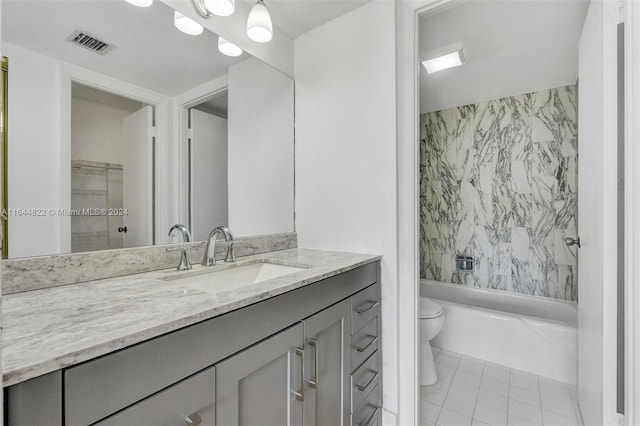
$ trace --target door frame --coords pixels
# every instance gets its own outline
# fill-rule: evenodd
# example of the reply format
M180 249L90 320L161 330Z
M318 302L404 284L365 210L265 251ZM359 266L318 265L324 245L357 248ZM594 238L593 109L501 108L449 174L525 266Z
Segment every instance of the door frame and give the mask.
M173 143L171 149L171 166L175 173L176 178L172 182L171 193L177 194L171 206L171 212L175 222L189 225L191 222L189 201L190 197L188 151L184 141L189 138L189 109L198 105L208 98L223 91L228 89L228 75L226 74L174 97L171 113L174 125L173 132ZM184 188L189 189L184 192Z
M419 18L423 15L452 4L456 0L401 0L396 2L396 84L397 180L397 202L398 222L397 226L398 270L397 282L407 284L398 286L398 347L403 349L398 351L398 398L397 413L393 413L386 407L383 411L383 424L420 424L420 388L418 376L420 358L419 319L420 282L419 277L419 234L420 230L419 217L419 147L417 143L419 139L419 98L420 76Z
M157 244L168 243L168 238L165 232L158 232L163 229L170 229L169 214L171 202L171 194L161 188L168 188L171 181L170 168L165 166L169 163L168 156L170 99L163 95L93 71L70 64L63 63L60 67L60 151L61 189L60 208L71 209L71 83L77 83L135 100L152 106L155 110L156 153L155 170L155 202L152 206L152 215L155 215L155 226L151 240ZM71 225L70 216L63 216L59 218L59 231L60 253L71 253Z
M637 166L640 162L640 121L633 119L634 115L640 114L640 4L632 0L624 0L624 6L625 82L625 210L625 341L625 425L634 425L640 423L640 310L640 274L634 264L640 255L640 170Z
M418 21L421 15L440 7L444 7L456 0L401 0L396 2L397 106L398 232L398 282L406 282L414 285L398 286L398 334L399 346L405 350L399 351L399 388L404 398L399 398L397 418L392 420L393 413L384 412L385 419L397 424L419 424L419 385L416 376L419 359L419 339L418 306L420 292L419 275L419 197L419 152L416 142L419 137L419 28ZM635 270L633 261L640 256L640 212L640 168L633 168L634 164L640 164L640 120L633 121L634 112L640 114L640 4L631 0L621 0L625 24L625 183L625 254L625 425L634 425L640 423L640 310L640 272Z

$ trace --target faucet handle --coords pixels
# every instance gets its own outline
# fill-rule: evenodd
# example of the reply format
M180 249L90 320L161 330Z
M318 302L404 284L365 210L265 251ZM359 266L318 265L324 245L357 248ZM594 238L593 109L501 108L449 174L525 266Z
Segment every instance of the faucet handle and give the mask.
M171 252L180 251L181 253L181 257L179 265L177 266L177 270L180 271L188 270L192 269L192 267L189 261L187 254L187 249L184 247L173 247L169 248L170 247L166 248L166 252Z
M225 262L235 262L236 260L234 248L234 242L230 242L228 246L227 255L226 254Z

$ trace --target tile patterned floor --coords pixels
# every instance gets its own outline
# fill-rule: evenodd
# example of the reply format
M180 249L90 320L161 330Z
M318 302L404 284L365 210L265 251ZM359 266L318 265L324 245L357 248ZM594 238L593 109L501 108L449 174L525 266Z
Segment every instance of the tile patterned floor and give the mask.
M435 385L421 387L421 426L583 426L577 399L577 392L574 386L555 381L474 358L434 348L433 351L440 379Z

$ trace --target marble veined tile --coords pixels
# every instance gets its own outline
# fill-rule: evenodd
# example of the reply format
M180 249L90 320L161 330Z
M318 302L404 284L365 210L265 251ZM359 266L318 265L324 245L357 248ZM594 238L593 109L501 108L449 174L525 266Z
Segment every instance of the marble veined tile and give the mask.
M517 227L512 229L511 237L512 253L513 258L523 261L528 260L531 246L531 241L529 232L527 228Z
M511 244L505 243L499 243L494 246L494 254L491 260L491 274L496 275L511 276L511 263L512 253L511 255L512 248Z
M571 155L577 154L577 117L576 86L572 85L543 91L536 92L535 96L534 111L532 125L532 136L534 141L551 140L557 141L561 144L565 143L573 148Z
M554 262L559 265L577 265L576 252L575 254L576 248L567 246L565 241L566 237L575 237L572 230L567 231L563 229L554 229L553 236L554 236L553 243L554 243L553 250L553 254Z
M576 230L577 228L576 220L577 216L577 196L574 194L563 194L554 201L554 207L555 227L562 229Z
M574 275L576 256L564 244L564 235L576 234L577 138L577 116L576 85L530 93L424 114L420 118L420 164L421 276L456 283L570 300L576 300L577 293ZM455 269L455 254L476 256L476 272L459 274Z

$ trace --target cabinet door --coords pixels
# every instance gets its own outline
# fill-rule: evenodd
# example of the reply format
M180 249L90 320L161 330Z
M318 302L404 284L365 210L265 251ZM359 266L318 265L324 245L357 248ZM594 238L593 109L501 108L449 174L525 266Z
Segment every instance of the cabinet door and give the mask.
M302 382L304 376L303 325L300 323L292 327L260 342L216 365L216 425L221 426L270 426L301 425L303 420L302 416L304 393Z
M305 394L304 409L305 425L334 426L349 424L350 404L350 388L349 384L350 366L350 304L347 299L304 320L306 364L305 369Z

